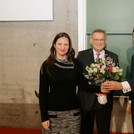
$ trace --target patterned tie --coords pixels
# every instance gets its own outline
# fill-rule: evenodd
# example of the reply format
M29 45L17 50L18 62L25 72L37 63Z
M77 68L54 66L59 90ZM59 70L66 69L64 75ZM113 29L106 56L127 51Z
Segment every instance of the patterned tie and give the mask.
M96 53L97 57L98 59L100 55L100 53Z
M97 57L96 61L98 61L100 54L101 53L96 53Z

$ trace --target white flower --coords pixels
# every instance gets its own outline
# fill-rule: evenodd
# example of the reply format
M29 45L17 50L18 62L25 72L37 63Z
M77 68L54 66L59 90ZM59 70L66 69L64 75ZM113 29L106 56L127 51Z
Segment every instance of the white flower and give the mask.
M100 72L103 74L105 74L105 69L103 68L101 68Z
M106 65L103 65L102 68L105 69L106 69Z
M119 73L122 73L123 71L123 69L119 69Z
M95 64L93 63L89 66L92 68L96 67L95 66Z
M119 73L120 76L122 76L122 73Z
M93 69L91 68L89 68L88 72L91 73L93 73Z
M87 65L85 69L88 71L90 70L88 69L90 69Z
M117 68L116 67L112 67L112 72L115 73L117 72Z
M101 70L102 74L105 74L105 71L103 69L102 72Z
M97 73L97 68L95 68L93 69L94 73Z

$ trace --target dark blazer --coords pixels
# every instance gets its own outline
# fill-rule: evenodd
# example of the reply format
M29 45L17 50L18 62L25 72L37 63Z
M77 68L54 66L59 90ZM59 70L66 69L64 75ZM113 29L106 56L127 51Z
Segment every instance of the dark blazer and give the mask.
M128 80L128 82L131 88L132 89L130 93L129 98L131 101L131 106L132 118L133 132L134 130L134 54L132 57L131 63L131 67L130 80Z
M98 104L97 103L98 108L101 107L112 109L113 103L113 92L112 92L107 95L108 103L104 105L99 104L97 100L97 96L94 93L82 91L80 88L78 91L79 101L80 99L80 105L83 110L88 111L92 110L92 109L97 102ZM85 69L86 65L91 66L89 65L95 62L93 54L93 49L91 49L93 48L82 51L79 52L77 58L80 62L82 65L83 69L83 73L87 73L87 71ZM111 52L107 50L105 50L105 55L106 53L109 57L113 58L113 59L116 64L119 63L118 60L118 56L112 52Z
M132 90L132 92L134 92L134 55L132 56L131 65L131 73L130 74L131 78L132 79L128 80L128 82ZM133 94L134 94L134 93L133 93Z

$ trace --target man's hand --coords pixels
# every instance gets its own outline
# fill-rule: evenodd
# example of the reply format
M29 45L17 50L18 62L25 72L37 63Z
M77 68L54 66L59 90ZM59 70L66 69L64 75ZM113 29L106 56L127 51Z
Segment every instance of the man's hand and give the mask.
M101 92L107 94L111 92L112 91L108 90L104 87L104 82L101 87Z
M107 81L106 83L105 81L101 87L101 92L106 93L109 91L115 90L119 90L123 89L122 84L120 82L114 81Z
M131 103L128 103L127 107L127 111L129 114L133 114L131 112Z

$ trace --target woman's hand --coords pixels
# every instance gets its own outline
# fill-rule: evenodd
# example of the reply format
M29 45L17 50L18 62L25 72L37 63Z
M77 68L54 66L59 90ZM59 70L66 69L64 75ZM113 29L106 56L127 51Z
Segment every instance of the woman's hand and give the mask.
M42 125L44 129L49 130L50 130L49 126L50 128L50 121L48 120L43 122L42 121Z

